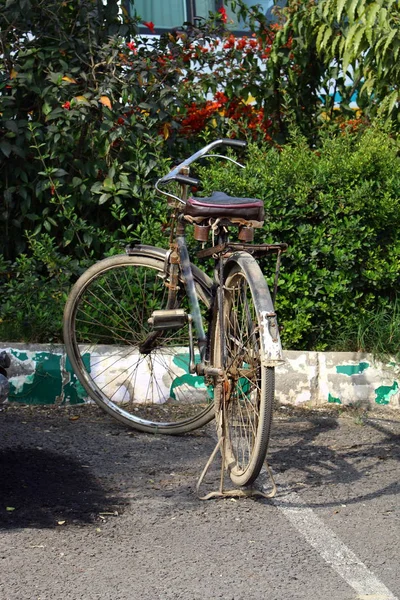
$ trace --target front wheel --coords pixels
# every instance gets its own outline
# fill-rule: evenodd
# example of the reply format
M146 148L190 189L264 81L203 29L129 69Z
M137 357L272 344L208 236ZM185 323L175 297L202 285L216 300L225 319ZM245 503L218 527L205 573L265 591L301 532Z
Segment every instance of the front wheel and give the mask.
M107 258L90 267L75 284L68 298L64 313L64 339L68 356L75 374L90 397L105 411L132 428L151 433L179 434L193 430L213 419L213 387L201 377L189 373L189 341L187 323L179 329L152 330L148 320L156 309L182 308L189 312L184 286L181 280L174 306L169 306L168 283L164 273L165 255L162 250L154 249L152 255L141 252ZM209 305L208 282L200 270L194 269L194 278L202 312L206 315Z
M215 415L218 436L223 442L223 454L225 458L225 465L233 482L237 485L242 486L252 484L259 474L266 456L272 420L275 376L273 366L265 366L265 342L264 331L266 314L273 314L273 306L267 284L255 259L245 253L238 252L229 259L225 269L222 310L218 309L213 328L213 360L215 365L221 367L223 374L215 388Z

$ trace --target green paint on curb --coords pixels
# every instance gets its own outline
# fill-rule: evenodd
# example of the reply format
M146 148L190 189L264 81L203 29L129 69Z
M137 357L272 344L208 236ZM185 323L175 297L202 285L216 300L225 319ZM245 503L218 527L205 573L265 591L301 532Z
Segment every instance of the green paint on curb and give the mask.
M341 402L340 398L334 397L329 393L328 398L328 402L331 403L341 404Z
M357 375L355 374L360 374L364 371L370 366L369 363L365 362L360 362L359 365L342 365L336 366L336 372L339 374L344 374L348 376Z
M184 375L176 377L173 381L171 385L169 394L172 399L176 401L176 396L174 390L180 386L185 384L196 389L206 389L210 400L213 400L213 390L212 386L207 386L203 376L199 376L189 373L189 365L190 357L188 353L174 355L173 361L174 364L186 372ZM200 360L200 355L195 355L195 363L197 364Z
M55 354L47 352L26 353L12 350L11 354L17 358L20 362L31 362L34 368L34 372L24 377L23 381L20 385L11 378L9 400L26 404L54 404L57 396L61 395L62 388L61 365L61 354Z
M381 386L375 389L376 396L375 401L378 404L383 405L387 405L390 401L390 397L396 393L399 388L397 381L394 381L393 386Z
M66 358L65 369L69 376L69 381L64 385L63 392L63 405L67 402L73 405L80 404L84 403L88 395L86 391L83 387L73 371L71 363L68 356ZM90 372L90 353L85 353L82 358L84 364L89 374Z

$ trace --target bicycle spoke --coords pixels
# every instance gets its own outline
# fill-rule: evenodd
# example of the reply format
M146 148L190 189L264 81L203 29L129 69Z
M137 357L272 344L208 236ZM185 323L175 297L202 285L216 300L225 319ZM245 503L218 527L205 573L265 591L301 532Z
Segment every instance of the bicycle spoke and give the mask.
M218 388L216 411L223 411L222 419L217 417L217 430L219 436L224 435L224 452L226 465L234 482L240 485L245 485L254 481L260 471L268 443L270 419L266 414L271 415L273 392L273 384L266 388L267 369L261 365L262 342L260 334L258 299L253 294L254 284L250 285L252 275L236 263L234 258L231 263L232 267L224 282L224 292L223 313L218 317L223 319L223 334L221 341L224 345L224 380ZM269 381L273 383L273 368L268 371ZM218 359L221 354L217 344L215 352ZM262 282L257 284L257 288L265 283L262 277ZM266 401L268 392L268 405Z
M213 415L206 385L189 373L188 324L183 325L180 329L153 330L148 321L154 311L165 309L171 301L164 274L164 261L142 258L116 257L104 260L104 270L99 263L98 272L91 277L83 277L84 283L75 299L73 318L73 335L67 334L66 339L71 339L74 348L71 354L72 360L78 363L78 369L82 374L80 380L96 402L101 403L104 397L104 408L112 413L114 404L119 418L122 408L124 421L156 432L158 426L176 426L176 432L194 429L197 422L207 422ZM183 284L171 302L176 306L188 311L188 303Z

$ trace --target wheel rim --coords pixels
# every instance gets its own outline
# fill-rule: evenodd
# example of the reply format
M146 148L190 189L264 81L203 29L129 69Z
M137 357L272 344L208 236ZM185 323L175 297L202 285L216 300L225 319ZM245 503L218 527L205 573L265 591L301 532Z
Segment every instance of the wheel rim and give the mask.
M264 375L260 360L261 342L256 307L246 277L239 271L226 281L224 308L225 355L225 382L221 387L222 399L218 404L219 418L219 427L223 427L225 459L229 471L236 477L244 476L249 469L252 462L259 436L259 428L262 427L260 408L264 385Z
M161 331L155 335L151 350L142 355L139 348L151 331L148 319L153 311L167 307L168 290L163 277L161 262L153 264L130 260L127 264L114 265L93 276L82 288L76 301L72 317L72 333L73 360L78 364L79 378L94 400L123 420L154 428L165 428L190 425L209 412L213 397L212 387L202 378L189 374L188 325L176 330ZM178 298L179 307L188 310L187 301L181 288Z

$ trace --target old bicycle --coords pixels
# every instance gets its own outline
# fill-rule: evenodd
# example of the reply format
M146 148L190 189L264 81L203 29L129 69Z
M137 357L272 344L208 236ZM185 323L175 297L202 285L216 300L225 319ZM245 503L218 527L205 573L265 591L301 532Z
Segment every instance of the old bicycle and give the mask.
M243 148L246 144L240 140L222 139L210 143L174 168L157 182L156 189L167 196L171 211L171 231L168 249L142 245L127 246L125 254L107 258L90 267L75 284L69 296L64 312L64 338L69 359L76 375L90 397L106 411L124 423L140 431L177 434L194 430L216 417L218 438L223 441L224 462L234 483L241 486L251 484L258 475L266 455L270 432L274 393L274 368L283 359L273 299L276 293L281 254L286 248L286 244L252 244L254 229L262 226L264 218L263 200L232 197L218 191L207 198L191 197L188 190L200 182L190 176L189 165L202 158L219 156L239 164L230 157L210 153L217 146ZM214 260L212 278L190 262L185 233L187 225L194 226L194 238L205 243L212 236L212 244L197 253L199 258ZM272 298L256 257L272 253L277 255L274 287ZM175 195L162 187L174 181L180 184L181 195ZM238 241L231 241L230 231L238 230Z

